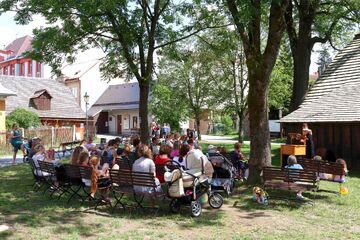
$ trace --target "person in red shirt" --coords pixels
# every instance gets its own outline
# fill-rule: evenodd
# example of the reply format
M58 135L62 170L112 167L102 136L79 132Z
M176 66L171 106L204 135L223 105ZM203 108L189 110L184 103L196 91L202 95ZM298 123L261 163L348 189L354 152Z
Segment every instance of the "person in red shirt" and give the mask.
M160 148L159 153L155 158L154 164L155 162L156 167L163 167L163 166L166 162L170 160L169 156L171 149L168 145L162 145ZM164 176L162 175L160 176L155 176L159 179L160 183L164 183ZM162 172L161 170L160 172Z

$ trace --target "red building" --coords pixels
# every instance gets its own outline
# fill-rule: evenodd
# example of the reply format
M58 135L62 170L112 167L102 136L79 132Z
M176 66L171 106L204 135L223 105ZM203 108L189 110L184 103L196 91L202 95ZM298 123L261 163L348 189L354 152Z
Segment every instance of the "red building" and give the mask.
M32 50L31 41L32 43L32 38L29 36L25 36L15 40L7 46L4 50L0 50L0 75L5 76L18 76L22 77L43 78L44 76L44 67L43 63L38 62L29 58L24 57L24 53L28 51Z

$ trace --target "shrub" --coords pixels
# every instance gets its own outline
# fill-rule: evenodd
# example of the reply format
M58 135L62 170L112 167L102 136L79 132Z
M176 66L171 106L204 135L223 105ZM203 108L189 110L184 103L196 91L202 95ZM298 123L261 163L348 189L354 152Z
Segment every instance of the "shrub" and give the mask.
M40 120L37 114L33 112L27 110L23 108L17 108L9 114L6 118L6 125L7 129L11 129L13 124L16 122L19 127L23 128L27 128L40 126Z

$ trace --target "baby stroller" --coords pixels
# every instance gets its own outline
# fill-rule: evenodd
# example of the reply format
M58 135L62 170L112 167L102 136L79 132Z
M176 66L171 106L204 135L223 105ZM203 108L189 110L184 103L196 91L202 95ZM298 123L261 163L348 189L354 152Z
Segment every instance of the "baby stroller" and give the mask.
M225 157L219 153L215 152L211 152L207 154L209 160L212 164L214 169L213 177L211 181L211 187L214 191L219 192L224 192L228 195L230 195L233 191L235 183L235 179L237 175L237 171L233 164Z
M223 204L223 197L218 193L212 191L207 177L202 174L202 172L191 170L183 170L178 163L173 161L169 161L167 165L165 174L164 175L165 182L168 184L168 197L171 198L170 206L170 211L174 213L179 213L181 205L190 205L191 211L191 216L195 217L199 217L202 212L202 208L200 200L206 198L205 195L206 193L208 197L208 202L211 207L215 209L219 209Z

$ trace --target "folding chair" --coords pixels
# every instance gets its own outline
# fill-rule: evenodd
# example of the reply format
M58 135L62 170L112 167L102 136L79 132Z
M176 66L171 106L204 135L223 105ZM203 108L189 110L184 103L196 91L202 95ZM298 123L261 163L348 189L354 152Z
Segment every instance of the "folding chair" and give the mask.
M71 195L68 200L67 203L69 203L74 196L78 196L80 198L82 202L84 201L83 197L79 194L79 191L83 188L83 184L79 166L75 165L68 164L64 165L65 171L65 176L67 177L69 186L68 189L71 193Z

